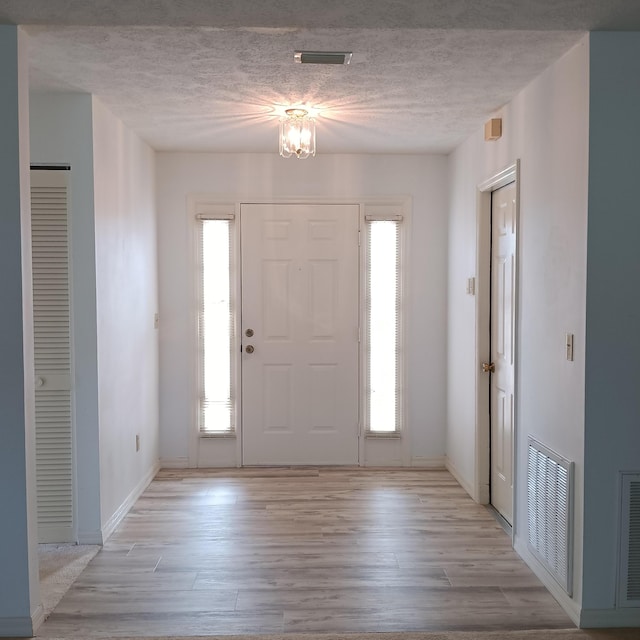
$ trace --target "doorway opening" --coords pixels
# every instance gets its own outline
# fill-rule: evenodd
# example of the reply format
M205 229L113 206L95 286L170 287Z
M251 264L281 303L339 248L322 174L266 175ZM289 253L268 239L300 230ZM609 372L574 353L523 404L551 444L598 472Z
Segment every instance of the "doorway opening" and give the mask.
M508 525L514 526L514 477L517 430L516 400L517 344L516 338L518 290L517 263L517 243L519 188L519 162L515 162L489 179L478 187L476 312L477 322L476 425L476 470L475 499L482 504L490 504Z
M65 165L48 167L33 164L31 171L31 223L34 347L35 404L35 441L38 542L43 543L70 543L76 540L74 489L73 378L69 221L68 202L69 167Z
M189 458L194 467L217 466L366 465L371 451L377 465L399 459L398 453L408 446L404 424L404 360L402 350L406 272L403 259L407 220L407 204L285 201L224 204L194 196L189 210L194 219L193 250L195 270L194 321L197 331L194 372L194 419Z

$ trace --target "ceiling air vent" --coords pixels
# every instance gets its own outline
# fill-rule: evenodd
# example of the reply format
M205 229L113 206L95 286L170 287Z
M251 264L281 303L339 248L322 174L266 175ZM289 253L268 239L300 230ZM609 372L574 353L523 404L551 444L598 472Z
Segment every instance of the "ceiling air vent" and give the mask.
M324 52L320 51L294 51L294 58L295 62L305 64L326 64L346 65L350 64L352 56L352 52L334 52L328 51Z

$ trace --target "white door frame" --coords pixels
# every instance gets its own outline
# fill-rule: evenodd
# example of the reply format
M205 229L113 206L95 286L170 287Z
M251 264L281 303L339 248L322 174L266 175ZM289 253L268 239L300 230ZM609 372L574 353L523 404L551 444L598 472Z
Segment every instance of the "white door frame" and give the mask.
M403 216L402 250L403 259L402 285L405 305L409 295L409 243L407 239L411 237L411 223L412 201L409 196L359 196L336 198L318 196L276 197L237 194L230 197L204 193L194 193L187 196L188 236L189 252L195 265L197 238L195 214L199 207L223 207L235 213L236 225L233 239L236 265L238 269L241 248L240 227L241 204L344 204L359 206L361 226L365 215L371 213L387 213L390 209L401 212ZM190 325L194 327L190 353L190 408L188 457L170 461L172 466L181 467L242 467L242 439L243 435L241 417L242 395L239 365L235 369L234 380L236 387L235 406L237 419L236 432L229 435L201 438L196 428L196 419L198 367L197 307L194 303L191 312ZM405 356L402 367L401 381L404 392L402 396L403 429L399 437L365 436L360 423L359 434L359 466L411 466L411 435L408 417L407 360ZM195 269L190 280L191 300L197 300L198 275ZM234 294L236 301L241 300L241 276L236 272ZM364 341L361 335L360 356L360 376L364 376ZM360 246L360 283L364 282L364 253ZM235 334L239 338L241 331L241 312L235 315ZM402 334L407 335L407 313L403 313ZM360 293L360 307L364 308L362 287ZM238 360L241 355L237 349Z
M515 298L514 349L515 368L514 375L514 437L512 457L514 468L514 502L512 536L515 535L517 516L515 506L518 461L516 456L518 436L518 405L517 401L518 389L518 340L519 278L519 214L520 192L520 161L516 160L477 186L476 287L476 412L475 451L476 473L474 487L474 499L481 504L490 504L490 438L491 428L489 408L490 386L490 377L481 371L481 362L490 362L490 331L491 275L490 271L491 253L491 208L492 192L512 182L516 182L516 249L515 280L516 294Z

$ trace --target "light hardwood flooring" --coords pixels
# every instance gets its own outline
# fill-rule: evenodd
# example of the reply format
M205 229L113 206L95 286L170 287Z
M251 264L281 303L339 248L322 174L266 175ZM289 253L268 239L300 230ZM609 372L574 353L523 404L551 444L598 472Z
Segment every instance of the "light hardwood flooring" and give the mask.
M486 509L474 503L446 471L335 469L248 469L205 471L161 471L113 535L74 584L39 631L38 636L207 635L296 632L354 632L571 628L572 622L511 547L510 539Z

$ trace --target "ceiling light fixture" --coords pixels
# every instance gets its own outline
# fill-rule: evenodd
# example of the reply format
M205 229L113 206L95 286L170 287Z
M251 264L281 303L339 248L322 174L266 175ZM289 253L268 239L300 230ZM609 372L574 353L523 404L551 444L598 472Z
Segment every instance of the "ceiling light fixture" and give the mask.
M305 64L320 64L349 65L352 58L352 52L334 52L328 51L324 52L320 51L294 51L294 58L295 62Z
M280 155L286 158L293 156L302 159L315 155L316 147L315 120L309 116L309 112L305 109L301 108L291 108L285 110L285 115L280 120L279 149Z

